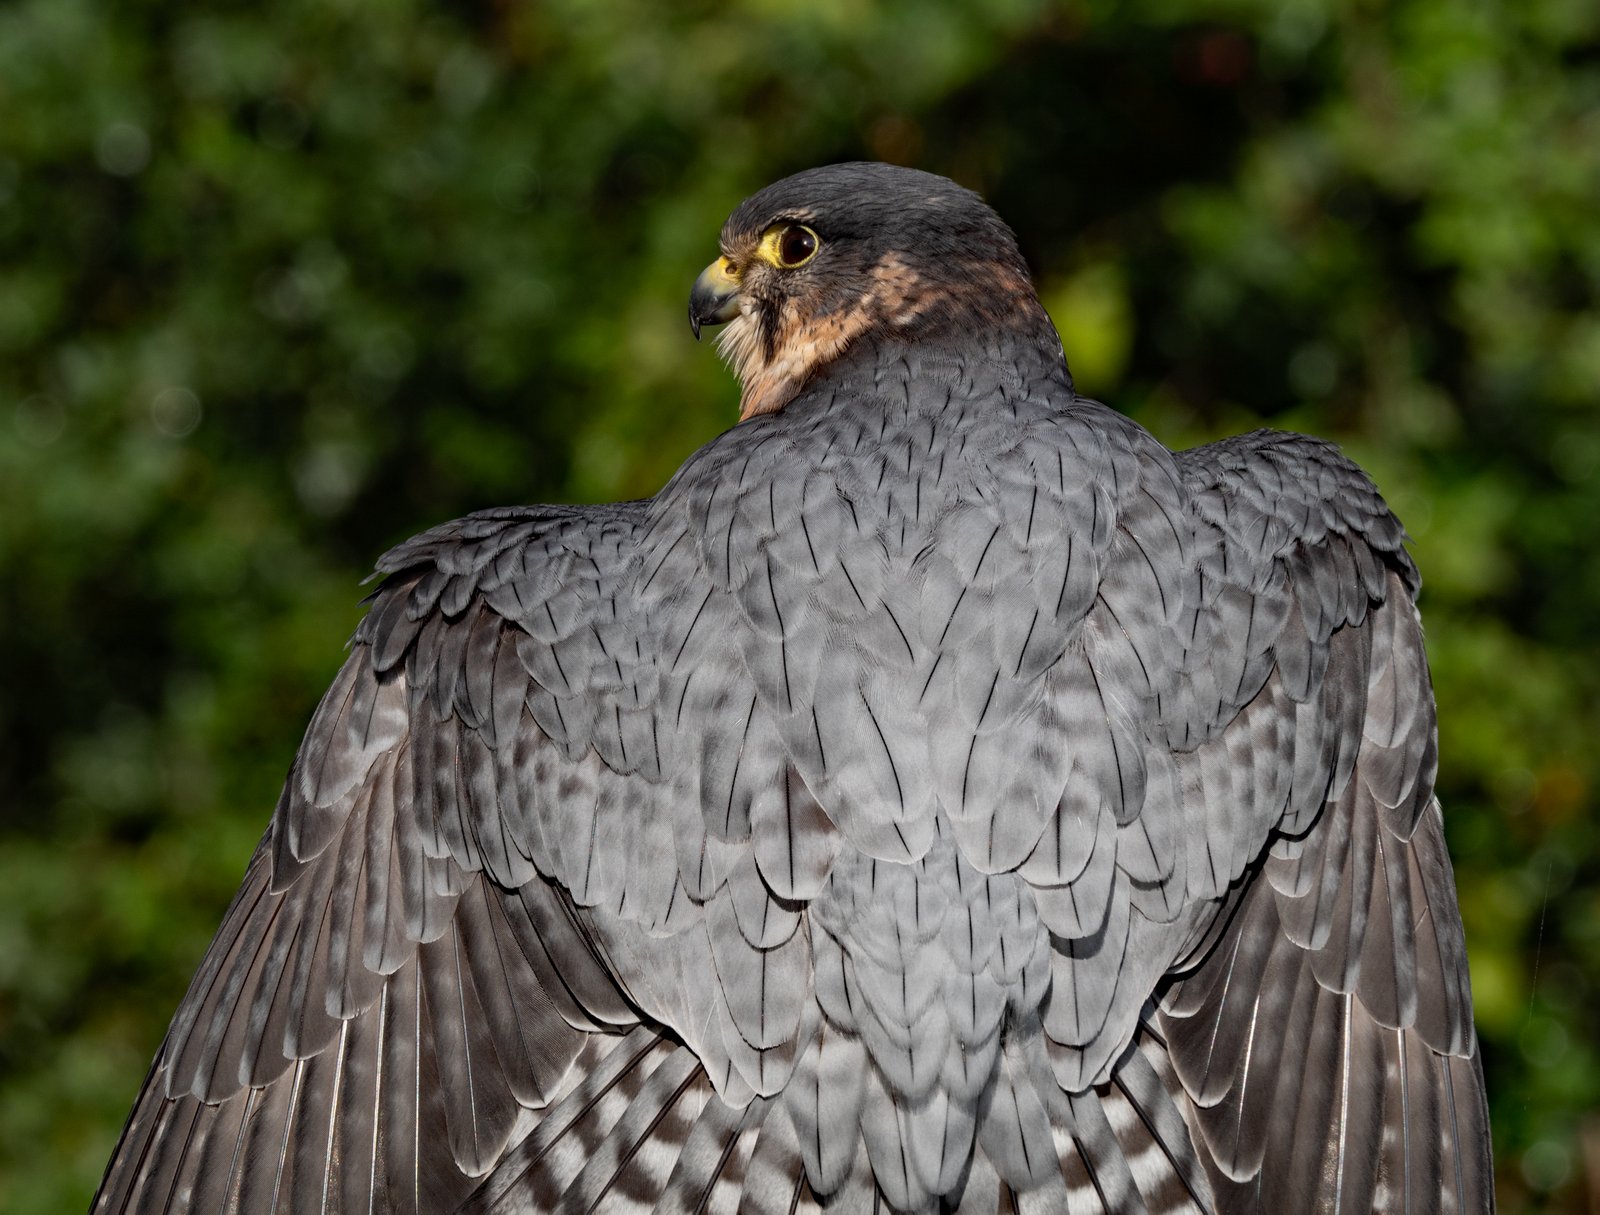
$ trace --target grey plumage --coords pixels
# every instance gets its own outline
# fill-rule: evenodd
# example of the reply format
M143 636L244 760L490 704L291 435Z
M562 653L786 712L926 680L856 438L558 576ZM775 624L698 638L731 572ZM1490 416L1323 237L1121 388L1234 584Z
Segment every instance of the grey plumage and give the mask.
M752 223L813 223L826 251L809 291L868 281L896 294L845 347L692 458L655 499L610 507L489 510L426 532L380 560L384 582L306 736L268 833L159 1053L95 1203L97 1211L770 1210L1487 1210L1488 1131L1462 939L1433 787L1434 715L1403 532L1363 474L1325 443L1265 432L1173 455L1130 421L1077 396L1003 224L949 182L879 166L844 166L781 182L737 212L724 239L734 258Z

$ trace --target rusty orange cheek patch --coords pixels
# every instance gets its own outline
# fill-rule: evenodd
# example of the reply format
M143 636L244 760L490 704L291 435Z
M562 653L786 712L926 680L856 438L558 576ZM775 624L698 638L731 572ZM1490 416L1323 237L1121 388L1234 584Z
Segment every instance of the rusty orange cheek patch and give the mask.
M891 253L880 259L871 272L869 289L850 307L815 318L802 316L798 301L790 300L783 309L773 357L766 361L760 354L752 321L749 332L740 334L737 364L743 385L740 420L777 411L789 403L818 369L840 356L859 335L876 326L902 327L913 323L927 308L932 300L926 281L898 254Z
M930 302L930 294L926 282L899 254L889 253L879 260L872 270L873 289L861 302L891 327L902 328L911 324L927 310Z
M861 307L805 322L794 316L793 303L785 308L773 358L744 378L740 420L780 410L791 401L817 369L838 357L852 341L868 328L870 317L866 309Z
M744 314L728 326L720 346L742 381L741 420L778 411L790 403L819 369L840 356L859 336L872 329L907 330L936 308L968 310L976 317L1013 322L1044 317L1025 275L1012 268L990 263L972 266L973 273L931 283L896 252L884 255L870 270L867 289L849 306L817 317L804 312L809 300L787 299L780 314L770 359L755 316Z

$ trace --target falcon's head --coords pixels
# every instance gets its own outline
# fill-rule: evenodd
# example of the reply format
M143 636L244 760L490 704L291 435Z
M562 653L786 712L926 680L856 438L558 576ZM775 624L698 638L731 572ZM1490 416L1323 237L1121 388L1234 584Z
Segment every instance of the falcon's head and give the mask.
M690 298L689 316L697 337L702 325L728 323L718 345L743 382L741 419L781 409L825 366L858 342L875 337L919 342L944 329L970 334L996 325L1059 351L1059 342L1039 303L1013 233L977 194L934 174L884 164L851 162L809 170L779 181L747 199L729 217L720 236L722 255L699 276Z

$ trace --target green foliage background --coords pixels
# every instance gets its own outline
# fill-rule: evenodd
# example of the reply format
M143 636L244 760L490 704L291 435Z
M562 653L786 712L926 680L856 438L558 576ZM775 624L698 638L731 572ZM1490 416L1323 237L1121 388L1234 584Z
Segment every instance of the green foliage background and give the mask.
M1375 475L1414 534L1441 713L1443 797L1468 929L1506 1211L1600 1210L1600 819L1596 819L1600 680L1600 9L1593 0L1000 0L691 0L423 3L419 0L290 0L267 7L216 0L15 0L0 12L0 1207L19 1214L84 1207L147 1063L265 823L298 736L360 614L358 582L382 548L434 522L491 503L643 496L734 416L734 385L684 324L684 296L734 202L778 175L819 162L864 156L914 163L980 188L1019 231L1081 383L1178 446L1265 424L1335 437Z

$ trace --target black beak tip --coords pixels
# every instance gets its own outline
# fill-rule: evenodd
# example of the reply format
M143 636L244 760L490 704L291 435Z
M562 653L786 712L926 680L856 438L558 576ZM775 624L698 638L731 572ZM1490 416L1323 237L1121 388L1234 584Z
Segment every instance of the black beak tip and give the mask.
M691 303L688 309L689 323L695 340L698 342L701 334L701 322L698 316L694 305Z

